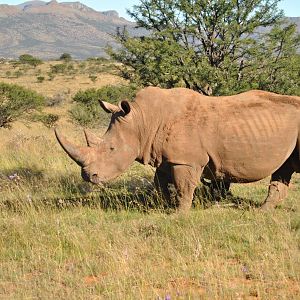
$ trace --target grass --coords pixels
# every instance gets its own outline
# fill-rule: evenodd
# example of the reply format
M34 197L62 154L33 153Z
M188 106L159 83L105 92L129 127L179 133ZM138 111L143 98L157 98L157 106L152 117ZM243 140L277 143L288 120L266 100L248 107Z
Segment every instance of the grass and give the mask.
M193 210L186 216L170 214L153 194L145 194L154 173L152 168L134 164L126 173L103 190L82 181L79 167L66 156L55 140L53 131L38 123L15 122L12 129L0 129L0 299L199 299L300 299L300 175L294 176L288 197L275 212L262 212L256 209L266 195L268 180L246 185L233 185L232 190L234 197L217 204L204 201L200 189L197 193ZM79 144L84 144L82 131L67 120L65 113L68 103L58 107L50 108L61 116L59 123L64 133Z
M10 62L0 63L0 81L7 83L14 83L36 91L42 94L46 97L53 97L59 94L63 94L66 100L70 100L72 96L74 96L79 89L98 88L111 84L115 84L123 82L122 79L114 74L114 67L109 64L105 63L101 65L92 61L83 62L75 61L67 64L74 66L75 67L71 71L65 70L64 73L52 74L51 76L51 65L61 65L62 61L47 61L40 65L34 68L34 67L26 65L18 65L14 67ZM98 75L95 81L91 81L90 75ZM40 83L37 78L42 76L46 79ZM16 71L21 75L15 76ZM10 75L7 74L8 71Z
M149 299L166 298L169 294L172 299L231 299L246 298L277 299L296 299L299 295L299 234L297 237L297 223L289 212L276 211L272 216L258 212L223 209L193 210L188 216L183 217L155 212L144 214L130 210L114 211L104 211L98 208L79 207L71 209L38 211L29 209L20 213L2 212L0 221L1 233L0 243L1 271L0 295L9 299L53 298L84 299Z

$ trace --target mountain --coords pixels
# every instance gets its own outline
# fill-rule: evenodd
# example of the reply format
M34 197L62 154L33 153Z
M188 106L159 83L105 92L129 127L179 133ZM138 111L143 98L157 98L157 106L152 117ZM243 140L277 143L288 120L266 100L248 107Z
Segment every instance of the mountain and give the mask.
M9 58L16 58L22 54L27 53L45 59L56 59L63 53L70 53L74 58L81 59L98 56L105 56L104 48L108 43L115 47L117 47L112 36L116 31L117 27L126 27L130 33L139 34L146 34L146 30L134 29L135 24L120 17L116 11L99 12L79 2L61 2L59 3L55 0L47 2L35 0L16 5L0 4L0 57ZM288 21L296 23L300 33L300 17L295 18L287 18Z
M298 31L300 34L300 17L288 17L287 20L292 23L295 23L297 26Z
M49 2L39 1L29 1L16 6L12 5L0 5L0 57L11 58L15 58L22 54L27 53L46 59L56 58L65 52L70 53L72 57L80 59L90 57L105 55L104 49L108 42L116 47L112 34L116 33L116 28L126 26L130 32L134 31L135 24L120 17L116 11L99 12L79 2L63 2L59 3L54 0Z
M29 2L25 2L21 4L17 5L17 7L23 10L26 10L28 8L38 6L46 5L46 3L42 1L27 1Z

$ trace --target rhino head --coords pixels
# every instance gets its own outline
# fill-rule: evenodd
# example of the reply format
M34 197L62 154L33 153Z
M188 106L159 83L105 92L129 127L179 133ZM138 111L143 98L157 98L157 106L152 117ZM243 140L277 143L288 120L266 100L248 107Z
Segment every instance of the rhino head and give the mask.
M84 180L91 182L95 184L100 184L110 180L118 176L128 168L138 156L139 152L139 142L134 125L132 107L127 101L120 102L118 106L102 101L100 101L100 105L107 113L111 113L112 115L109 127L104 135L101 139L96 137L85 131L85 137L87 142L87 146L79 146L75 145L68 140L55 129L55 133L58 141L67 154L82 168L81 173Z

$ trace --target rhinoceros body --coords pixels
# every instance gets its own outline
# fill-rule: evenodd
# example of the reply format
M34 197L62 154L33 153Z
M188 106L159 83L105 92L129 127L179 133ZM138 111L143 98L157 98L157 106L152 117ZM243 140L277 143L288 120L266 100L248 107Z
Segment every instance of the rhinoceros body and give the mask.
M64 137L57 133L57 138L64 149L82 168L83 178L95 183L107 181L117 176L128 168L134 160L156 167L155 182L157 188L163 193L164 197L169 198L168 184L173 183L177 191L178 209L186 210L191 206L194 190L201 176L213 180L222 180L227 183L234 182L246 183L256 181L272 175L268 196L263 206L265 208L273 207L286 196L287 190L292 174L300 171L300 98L295 96L285 96L262 91L251 91L232 96L216 97L208 97L184 88L166 89L148 87L138 93L134 102L123 101L117 106L100 101L101 107L112 114L110 126L101 141L95 142L87 135L88 147L77 147L67 141Z

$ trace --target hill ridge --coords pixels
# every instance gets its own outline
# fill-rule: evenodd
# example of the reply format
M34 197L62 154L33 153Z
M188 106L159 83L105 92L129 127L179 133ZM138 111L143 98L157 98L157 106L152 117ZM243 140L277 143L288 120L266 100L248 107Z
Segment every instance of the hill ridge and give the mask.
M116 31L117 27L121 27L126 26L130 33L143 34L147 32L143 29L135 29L136 24L125 19L119 16L118 12L113 10L100 12L78 1L69 2L65 2L33 0L16 5L0 4L0 58L15 58L25 53L28 53L44 59L56 59L63 53L70 53L74 59L84 59L90 57L105 56L105 48L107 44L118 47L112 36ZM300 17L290 17L288 20L297 24L299 34L300 32Z
M58 2L55 0L48 2L36 0L38 1L28 1L18 5L0 4L0 57L9 58L14 58L26 52L44 59L51 59L56 58L62 53L66 52L71 54L75 58L80 59L90 57L106 55L104 49L108 42L115 47L116 45L112 37L118 27L126 26L130 31L134 29L135 23L129 21L123 18L115 11L109 11L99 12L77 1L71 2Z

